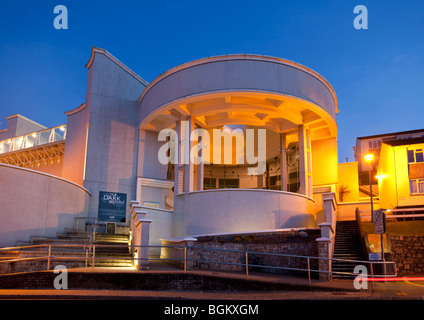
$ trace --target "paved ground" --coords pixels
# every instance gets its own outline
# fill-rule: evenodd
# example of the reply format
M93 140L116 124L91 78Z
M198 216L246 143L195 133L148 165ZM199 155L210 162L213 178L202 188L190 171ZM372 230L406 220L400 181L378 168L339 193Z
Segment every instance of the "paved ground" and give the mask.
M392 281L368 282L368 290L355 290L353 280L340 280L324 281L312 280L310 290L294 291L248 292L211 292L179 291L109 290L26 290L0 289L0 299L51 299L106 300L110 299L117 300L160 300L167 299L178 300L183 299L206 300L335 300L424 300L424 276L415 276L413 277L398 277ZM303 286L308 285L308 280L304 278L258 273L249 273L248 277L244 274L207 271L196 271L196 273L212 274L216 276L226 278L230 277L235 278L260 280L266 282L277 282ZM132 269L125 270L125 272L177 272L177 269L171 267L165 268L153 265L150 271L136 271ZM67 272L78 271L92 272L91 269L71 269ZM96 268L93 272L105 272L106 268ZM107 269L108 272L122 272L122 269Z

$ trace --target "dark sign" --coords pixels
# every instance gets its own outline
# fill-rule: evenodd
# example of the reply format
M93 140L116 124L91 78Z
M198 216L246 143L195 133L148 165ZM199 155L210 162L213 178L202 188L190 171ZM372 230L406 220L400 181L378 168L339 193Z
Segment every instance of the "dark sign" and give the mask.
M99 194L99 202L98 217L100 221L117 222L126 222L126 202L127 194L121 193L110 192L100 191Z
M375 230L375 234L384 234L386 230L386 220L385 213L383 209L379 209L379 210L374 211L373 216Z

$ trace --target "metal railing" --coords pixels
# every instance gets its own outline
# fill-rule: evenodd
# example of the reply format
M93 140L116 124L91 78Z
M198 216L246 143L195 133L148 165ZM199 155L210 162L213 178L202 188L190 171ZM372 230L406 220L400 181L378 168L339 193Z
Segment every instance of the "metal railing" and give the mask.
M404 220L412 218L413 222L416 219L423 219L424 217L424 207L419 207L415 208L393 209L389 209L385 210L386 219L388 220L390 219L399 220L403 219L403 222ZM361 220L371 220L371 215L361 215L365 213L369 214L371 210L361 210L360 212L360 216ZM417 213L417 212L421 212L422 213Z
M67 126L65 125L55 127L46 129L34 132L20 136L0 141L0 154L26 149L47 144L55 142L62 141L66 139Z
M0 248L0 253L9 251L26 250L23 252L31 252L30 249L39 248L45 249L38 256L13 258L11 259L0 259L0 264L36 260L45 260L47 265L44 270L50 270L52 260L75 261L83 261L86 268L90 266L93 272L95 268L96 261L107 260L131 260L132 265L137 264L137 260L146 262L153 261L179 262L183 264L183 269L185 273L189 268L189 262L197 262L238 266L242 267L246 276L249 276L249 268L270 268L280 270L286 270L307 273L308 280L308 284L311 285L312 273L331 274L338 274L358 277L357 273L315 269L311 268L311 262L315 259L319 261L325 261L330 264L335 261L348 262L356 265L369 266L370 274L366 276L371 279L385 277L397 277L396 264L390 261L368 261L337 259L308 256L283 254L236 250L209 248L190 246L139 246L127 245L65 244L43 244L40 245ZM306 267L297 267L270 265L249 263L249 255L265 255L286 258L305 259L306 263ZM189 258L189 250L196 250L217 251L221 252L239 254L240 257L244 257L244 262L231 262ZM129 253L135 248L168 248L180 250L180 254L181 258L175 258L135 257ZM96 253L96 248L124 248L128 249L128 257L103 257ZM390 274L374 274L375 264L384 264L384 271L388 265L393 265L393 272ZM63 248L74 249L79 248L83 249L79 251L74 251L74 255L65 255ZM54 251L55 247L62 250ZM30 270L33 271L41 271L39 270Z
M93 220L94 222L95 223L90 226L94 229L90 232L92 233L89 235L90 240L90 244L94 243L95 241L97 230L98 226L99 228L98 221L99 220L98 218L90 217L75 217L74 220L76 224L76 230L79 230L80 226L80 221L83 220ZM84 228L84 232L87 225L85 223Z

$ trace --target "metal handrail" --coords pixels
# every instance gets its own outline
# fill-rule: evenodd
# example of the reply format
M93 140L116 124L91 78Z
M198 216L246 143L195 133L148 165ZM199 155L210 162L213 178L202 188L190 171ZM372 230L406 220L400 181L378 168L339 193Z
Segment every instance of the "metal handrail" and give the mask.
M424 214L420 213L413 213L416 212L422 212L424 211L424 207L416 207L418 208L413 208L393 209L389 209L385 210L386 214L386 219L397 219L404 218L402 219L409 218L420 218L424 217ZM371 215L360 215L363 213L369 213L372 211L368 210L362 210L359 212L360 218L361 220L370 219L372 218ZM409 214L405 214L408 212L413 212ZM399 213L404 213L402 214Z
M370 265L371 274L370 278L387 277L397 277L397 270L395 262L391 261L366 261L319 257L298 255L259 252L242 250L221 249L190 246L170 246L156 245L158 246L124 245L72 244L43 244L41 245L36 245L13 247L0 248L0 251L16 250L40 247L47 248L48 252L47 256L32 257L26 258L4 259L0 259L0 263L23 261L30 260L47 259L47 270L50 270L50 262L53 260L85 260L87 265L88 260L91 260L91 267L93 272L95 267L95 261L100 260L107 260L111 257L96 257L96 247L112 247L131 248L135 247L140 248L171 248L184 250L184 258L180 259L176 258L158 258L148 257L150 258L130 257L131 260L177 261L184 262L184 271L187 271L187 262L201 262L221 264L244 266L247 276L249 267L255 267L279 269L308 272L308 283L311 284L311 272L325 273L358 276L357 273L330 271L311 269L310 264L311 259L339 261L354 263L358 263L362 265ZM287 257L303 258L307 259L307 269L266 265L248 264L248 254L257 254L278 256ZM188 249L193 249L217 251L241 253L245 254L245 263L239 263L187 258L187 253ZM93 253L89 258L87 250L85 257L67 256L53 256L52 247L82 247L85 251L87 248ZM373 272L373 264L393 264L395 272L394 274L375 275ZM128 260L128 258L113 257L114 260Z
M0 154L4 154L10 152L18 151L40 146L52 143L66 140L67 125L61 125L55 127L44 129L34 132L29 133L19 136L0 141ZM46 140L44 142L42 138ZM45 135L42 137L43 133Z

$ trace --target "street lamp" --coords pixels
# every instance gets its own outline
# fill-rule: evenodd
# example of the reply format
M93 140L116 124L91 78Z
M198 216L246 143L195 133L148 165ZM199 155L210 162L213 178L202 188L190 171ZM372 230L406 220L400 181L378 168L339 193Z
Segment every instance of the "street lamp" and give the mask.
M370 194L371 206L371 219L373 222L373 198L372 183L371 168L371 164L374 158L374 155L370 153L369 153L364 156L365 163L366 162L368 163L369 173Z

